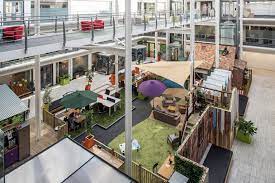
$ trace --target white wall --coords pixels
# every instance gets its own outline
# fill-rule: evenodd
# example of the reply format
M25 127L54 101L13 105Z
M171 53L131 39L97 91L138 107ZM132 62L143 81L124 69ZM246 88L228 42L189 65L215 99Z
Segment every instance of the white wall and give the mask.
M31 16L31 0L24 0L24 16Z
M275 15L275 2L269 1L271 2L265 1L267 2L251 2L247 4L246 5L245 7L249 9L251 9L251 13L254 13L256 15Z
M243 54L243 60L247 61L248 67L255 68L263 69L268 70L275 71L275 54L271 54L263 53L252 52L244 51Z
M108 12L110 9L110 2L112 2L112 0L71 0L71 6L70 4L71 10L68 11L72 13L70 14L81 14L98 13L103 11Z
M0 16L4 15L3 14L3 0L0 0Z

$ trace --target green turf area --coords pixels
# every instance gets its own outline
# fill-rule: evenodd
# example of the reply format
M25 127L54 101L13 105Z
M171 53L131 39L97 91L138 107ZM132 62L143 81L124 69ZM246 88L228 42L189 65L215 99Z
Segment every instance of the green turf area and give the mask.
M152 170L153 165L157 162L162 165L168 155L168 150L172 152L173 151L171 145L167 144L167 136L177 132L176 128L165 123L148 118L144 121L140 123L133 127L133 138L138 140L139 144L142 146L138 153L137 151L133 151L133 161L141 164L148 169ZM118 152L120 152L119 148L119 144L124 143L125 141L125 133L122 133L111 142L110 142L109 146L113 148Z

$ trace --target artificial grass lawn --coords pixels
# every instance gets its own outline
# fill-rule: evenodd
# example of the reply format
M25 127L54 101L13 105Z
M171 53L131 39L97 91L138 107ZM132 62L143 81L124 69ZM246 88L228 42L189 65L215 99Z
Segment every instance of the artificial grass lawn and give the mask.
M133 161L141 164L148 169L152 170L153 165L158 162L160 167L168 156L168 150L172 152L173 150L171 145L167 144L167 136L177 132L176 128L165 123L155 120L149 118L144 121L140 123L133 127L133 138L138 140L139 144L140 144L141 148L138 152L133 150ZM113 148L118 152L120 152L119 148L119 144L126 142L125 141L125 132L116 137L111 143L110 141L109 146Z

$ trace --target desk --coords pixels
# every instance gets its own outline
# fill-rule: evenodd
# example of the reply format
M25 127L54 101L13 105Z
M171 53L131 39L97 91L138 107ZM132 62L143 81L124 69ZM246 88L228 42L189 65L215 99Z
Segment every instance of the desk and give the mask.
M121 100L122 99L116 98L115 97L108 95L104 94L102 95L104 99L98 97L97 100L98 103L100 103L109 108L109 116L111 116L111 107L115 106L114 107L114 111L116 111L116 107L118 103L119 104ZM107 101L107 97L108 97L114 100L114 102L112 102L108 100Z
M162 165L159 169L157 173L163 177L169 179L173 173L174 171L174 156L172 156L172 163L170 166L169 161L169 156L168 156Z

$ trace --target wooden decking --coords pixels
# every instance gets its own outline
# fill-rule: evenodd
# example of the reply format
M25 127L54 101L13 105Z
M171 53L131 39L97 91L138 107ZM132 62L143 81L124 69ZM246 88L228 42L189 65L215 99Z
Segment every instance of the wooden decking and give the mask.
M56 142L57 142L57 135L53 129L47 125L43 123L41 125L41 137L38 142L36 139L35 132L36 134L35 121L36 120L32 119L30 121L30 140L31 156L35 155L48 147Z

